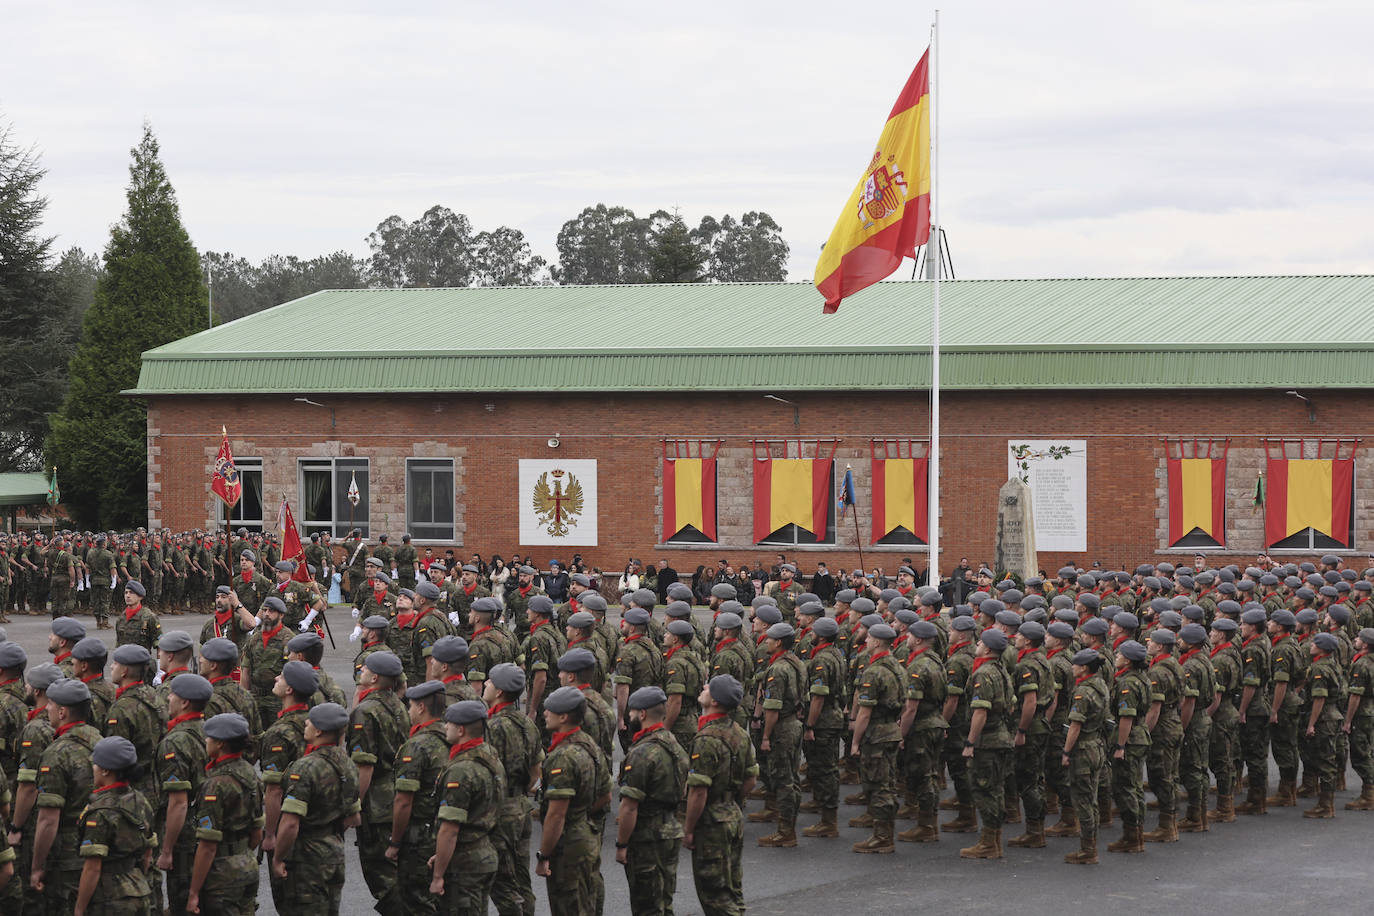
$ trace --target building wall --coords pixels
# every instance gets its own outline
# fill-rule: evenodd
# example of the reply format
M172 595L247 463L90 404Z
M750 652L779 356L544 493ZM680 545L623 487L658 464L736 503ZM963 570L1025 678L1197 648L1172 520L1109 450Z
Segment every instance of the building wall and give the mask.
M464 552L533 554L541 563L581 553L589 564L617 571L628 557L667 557L680 572L725 556L732 562L773 562L780 548L752 544L751 438L840 438L835 456L839 472L851 464L856 479L865 565L892 571L907 554L924 562L924 547L874 547L868 544L869 439L928 437L928 403L924 395L778 393L795 407L755 395L712 394L571 396L447 395L384 398L311 394L324 408L298 403L287 397L159 397L149 402L149 524L179 530L216 525L217 502L207 488L221 425L227 426L235 455L264 459L264 512L271 516L283 492L298 506L296 457L328 455L371 458L372 533L399 536L405 527L404 458L449 456L455 460L457 543ZM1260 437L1354 437L1374 428L1374 400L1360 392L1315 392L1316 422L1300 401L1279 391L1015 392L945 393L942 416L942 553L946 570L965 555L976 564L993 558L997 490L1007 477L1007 444L1022 439L1087 439L1088 551L1078 555L1040 553L1040 566L1051 571L1066 562L1122 567L1151 559L1191 560L1193 549L1168 550L1164 437L1232 437L1227 488L1227 549L1217 556L1244 560L1263 548L1263 513L1251 500L1263 460ZM598 460L600 545L594 547L531 547L518 543L517 469L520 458L593 458ZM718 545L661 546L661 445L664 438L722 439L718 479ZM1374 465L1364 448L1357 458L1355 548L1345 554L1360 558L1374 551ZM787 548L808 572L821 559L833 569L858 565L854 523L846 516L835 545ZM546 442L555 435L562 443L555 451Z

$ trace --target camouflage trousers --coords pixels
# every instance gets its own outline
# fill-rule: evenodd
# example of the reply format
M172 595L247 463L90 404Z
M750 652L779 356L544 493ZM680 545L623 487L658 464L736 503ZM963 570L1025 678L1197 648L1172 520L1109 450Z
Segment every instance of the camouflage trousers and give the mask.
M594 916L599 913L598 899L599 891L601 834L584 829L571 837L566 831L549 863L551 875L545 880L551 916Z
M146 598L148 604L152 607L162 607L163 587L163 573L155 571L149 576L148 580L145 584L147 593Z
M1238 724L1238 746L1234 752L1236 759L1244 763L1252 786L1256 785L1256 776L1261 786L1267 782L1269 759L1269 731L1268 714L1258 714L1251 713L1244 724Z
M165 872L167 907L172 916L185 916L186 904L190 889L195 851L195 844L186 842L178 842L173 853L172 868ZM157 886L157 872L153 871L149 877L150 882Z
M1352 726L1348 737L1350 760L1353 768L1365 787L1374 787L1374 716L1357 716L1352 721Z
M814 741L803 741L803 751L808 767L808 776L814 801L820 808L837 808L839 804L839 773L840 743L844 734L842 729L814 729Z
M955 791L955 796L961 806L970 807L974 805L974 798L969 761L963 757L963 743L967 736L967 731L952 727L947 730L941 750L941 761L948 770L950 779Z
M529 813L529 800L523 797L512 799L506 799L490 836L498 855L498 869L492 886L491 895L499 916L533 916L536 909L529 868L531 835L532 831Z
M1063 749L1066 735L1067 719L1065 721L1051 724L1050 732L1047 738L1045 756L1045 784L1048 790L1053 791L1062 802L1071 798L1070 768L1062 765Z
M1145 804L1142 786L1143 769L1149 746L1138 745L1127 745L1121 758L1113 757L1112 772L1112 794L1114 803L1121 814L1123 825L1127 827L1143 826L1145 813Z
M1105 747L1100 741L1084 741L1080 740L1073 749L1066 769L1073 810L1079 821L1080 835L1086 837L1096 834L1099 818L1098 800L1100 777L1104 769Z
M272 897L278 912L289 913L293 916L333 916L339 912L345 873L342 840L333 839L327 842L314 841L307 850L299 840L292 852L294 857L287 864L288 875L285 879L271 878ZM306 856L306 852L317 850L324 854Z
M81 869L47 869L44 874L44 889L36 894L42 908L36 911L46 916L69 916L74 912L76 899L79 888ZM26 901L26 912L29 905Z
M359 862L367 886L375 900L382 900L397 882L398 866L386 858L385 854L390 841L391 823L361 823L355 830Z
M435 853L432 839L427 842L415 843L408 842L399 850L395 883L389 897L380 898L376 907L385 916L433 916L437 910L437 900L429 891L432 875L428 860Z
M742 881L742 861L743 841L742 818L737 809L734 818L724 822L704 819L698 822L692 850L693 880L703 916L743 916L745 909Z
M72 595L72 589L70 580L66 578L53 577L50 588L51 608L51 615L53 619L63 616L70 616L75 608Z
M1236 738L1235 721L1213 719L1209 742L1209 767L1215 779L1219 795L1233 795L1236 777L1234 761L1234 749Z
M770 738L770 749L760 761L766 787L775 796L779 818L795 820L800 803L799 777L798 773L802 730L800 722L794 719L786 720L779 719Z
M1005 787L1012 768L1012 748L980 748L974 749L970 767L973 801L978 811L984 829L999 829L1003 826L1005 815Z
M436 912L442 916L486 916L492 882L495 875L495 871L483 871L475 872L469 869L456 870L450 869L445 875L444 893L438 902Z
M938 793L934 779L939 759L942 736L941 729L937 728L912 729L905 740L901 754L903 783L904 789L914 795L919 811L935 811L938 803Z
M90 592L90 603L93 616L98 621L104 620L109 615L111 606L111 590L109 585L92 585Z
M1150 745L1146 760L1146 771L1148 786L1158 802L1161 811L1171 812L1177 809L1177 791L1180 765L1181 747L1181 738L1174 736L1156 736Z
M1044 822L1046 805L1044 791L1045 755L1048 742L1048 734L1026 734L1023 745L1013 748L1013 769L1017 791L1023 803L1026 821Z
M1281 778L1296 779L1298 774L1300 759L1298 744L1298 737L1301 721L1301 716L1298 710L1287 712L1281 710L1276 721L1269 725L1269 741L1272 754Z
M97 893L85 912L90 916L146 916L150 911L152 895L133 896L114 898L107 898ZM75 894L73 894L73 907L75 902ZM65 912L72 913L73 909Z
M635 916L673 916L673 898L676 888L677 871L681 838L666 839L649 839L631 842L627 852L627 861L624 867L627 881L631 913Z
M260 879L260 870L255 856L251 851L237 854L216 857L200 893L200 909L202 916L253 916L257 908L257 897Z
M898 806L897 785L898 780L897 763L899 743L895 741L880 743L865 743L860 745L859 773L863 791L867 797L867 813L877 821L894 821Z
M1318 780L1321 791L1327 792L1334 791L1337 774L1338 755L1337 738L1340 733L1340 723L1319 721L1315 728L1315 734L1309 737L1304 734L1300 741L1303 766L1306 772L1314 773Z
M1210 730L1210 722L1205 720L1200 723L1196 716L1185 733L1179 750L1179 784L1186 793L1191 804L1205 803L1208 789L1208 761Z

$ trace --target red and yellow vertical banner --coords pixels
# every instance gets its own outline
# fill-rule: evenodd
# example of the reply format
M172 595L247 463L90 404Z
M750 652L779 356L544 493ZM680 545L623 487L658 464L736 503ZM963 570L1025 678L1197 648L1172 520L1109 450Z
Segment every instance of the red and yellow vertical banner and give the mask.
M666 542L690 525L711 541L716 541L716 458L663 458L663 520L662 541Z
M923 542L928 542L929 517L928 486L928 458L872 458L872 540L875 544L899 527L904 528Z
M1221 545L1225 546L1225 502L1226 458L1169 458L1167 462L1169 541L1171 547L1197 528Z
M1354 467L1354 459L1291 459L1270 457L1267 461L1266 470L1268 485L1265 507L1265 524L1266 544L1272 545L1310 526L1346 546L1350 544L1350 517Z
M833 477L833 458L778 459L764 458L754 460L754 539L756 543L763 541L780 528L792 523L809 532L819 539L824 537L827 529L831 482Z
M931 177L929 50L925 51L892 108L873 153L823 249L813 281L825 299L824 312L835 313L841 300L889 276L905 257L915 257L915 247L926 244L930 237Z

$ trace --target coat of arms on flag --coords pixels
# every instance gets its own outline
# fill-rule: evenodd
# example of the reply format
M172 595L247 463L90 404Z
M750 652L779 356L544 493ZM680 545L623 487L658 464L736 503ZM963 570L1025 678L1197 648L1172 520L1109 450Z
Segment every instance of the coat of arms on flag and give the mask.
M597 545L597 464L596 460L580 459L554 461L534 459L519 460L519 511L521 544L538 544L592 546Z
M211 485L212 492L222 500L228 508L233 508L242 496L242 480L233 458L227 436L227 429L222 426L222 442L215 461Z

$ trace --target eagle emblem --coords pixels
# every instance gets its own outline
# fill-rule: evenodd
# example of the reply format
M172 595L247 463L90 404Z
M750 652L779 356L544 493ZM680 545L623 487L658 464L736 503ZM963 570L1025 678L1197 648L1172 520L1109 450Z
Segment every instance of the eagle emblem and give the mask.
M583 486L575 476L561 469L555 469L540 475L533 488L533 507L539 524L543 526L549 535L556 537L566 536L572 527L577 526L577 517L583 512L584 504Z

